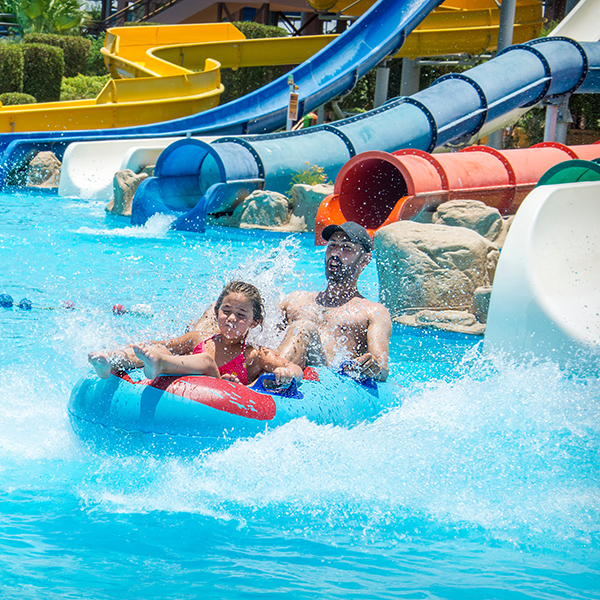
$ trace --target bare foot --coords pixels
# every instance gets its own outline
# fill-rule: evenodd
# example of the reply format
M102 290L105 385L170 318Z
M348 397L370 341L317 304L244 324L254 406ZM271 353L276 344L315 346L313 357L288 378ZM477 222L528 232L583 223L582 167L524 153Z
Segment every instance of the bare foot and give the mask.
M134 345L132 349L136 357L143 362L144 366L143 368L145 376L149 379L153 379L157 377L162 373L161 368L161 353L157 351L154 347L146 347Z
M88 359L91 364L95 370L96 374L102 379L106 379L110 376L111 370L111 365L106 355L97 353L88 353Z

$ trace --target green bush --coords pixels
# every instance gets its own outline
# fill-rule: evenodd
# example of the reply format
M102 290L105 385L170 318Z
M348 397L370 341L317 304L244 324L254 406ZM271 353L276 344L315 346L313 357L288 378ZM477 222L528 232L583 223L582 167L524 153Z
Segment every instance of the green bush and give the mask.
M292 195L293 186L297 184L303 184L313 186L320 184L328 184L328 177L323 167L317 165L313 165L308 161L306 161L307 168L293 175L291 179L291 186L286 195L291 199Z
M43 44L22 44L24 64L23 85L23 92L34 96L38 102L50 102L59 100L64 69L63 49Z
M13 92L11 93L4 93L0 94L0 103L4 106L9 106L29 104L36 103L36 99L32 96L24 93Z
M600 130L598 122L600 118L600 102L596 94L573 94L569 101L569 107L573 120L572 129L578 129L593 130L597 131Z
M290 70L291 66L281 66L242 67L236 70L226 69L221 69L221 80L225 90L221 97L220 103L222 104L241 97L273 81ZM287 32L282 28L250 22L234 22L233 24L249 39L287 37Z
M110 78L111 75L93 76L80 75L70 78L63 78L62 83L60 101L71 101L83 99L92 99L97 97L99 93L106 84Z
M64 54L64 77L73 77L86 71L91 45L91 41L85 37L67 36L51 34L30 33L24 36L24 43L31 44L45 44L57 47L62 49Z
M271 38L288 37L288 33L284 28L247 21L239 21L231 23L241 31L247 39L258 39Z
M91 76L103 76L107 74L107 68L104 62L104 58L100 51L104 44L104 36L102 35L95 38L90 36L88 39L90 40L91 46L86 67L84 74Z
M535 107L520 117L516 124L507 130L504 137L504 148L509 149L523 147L523 142L528 147L542 142L544 138L544 132L546 111L544 107Z
M23 57L21 49L18 45L6 44L0 44L0 93L15 92L21 92L23 89Z

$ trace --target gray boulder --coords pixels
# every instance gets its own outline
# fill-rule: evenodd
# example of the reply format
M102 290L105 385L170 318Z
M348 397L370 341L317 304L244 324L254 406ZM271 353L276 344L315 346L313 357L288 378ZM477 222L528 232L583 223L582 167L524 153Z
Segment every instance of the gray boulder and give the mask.
M473 304L475 289L483 287L490 287L499 255L497 247L487 239L469 228L424 224L408 221L401 221L382 228L375 235L375 250L380 287L380 299L393 315L412 314L419 310L447 310L470 311Z
M320 205L324 198L333 193L334 187L330 185L321 184L313 186L302 184L295 184L292 189L293 216L304 222L304 227L303 231L314 231L317 212Z
M482 201L462 199L449 201L441 204L433 214L431 222L435 224L469 228L501 247L512 222L512 217L503 219L498 210L492 207L487 206Z
M124 216L131 216L132 208L132 203L135 192L142 181L149 176L147 171L137 174L132 170L126 169L117 172L113 179L113 191L114 195L107 205L105 209L108 213Z
M26 185L27 187L50 188L58 187L61 167L61 163L52 151L41 151L31 160L28 166Z
M469 228L492 241L498 236L502 228L502 217L497 209L490 207L479 201L464 199L459 200L452 200L441 204L433 215L432 224L465 227Z
M236 225L242 228L277 228L288 224L290 219L290 210L288 198L282 194L275 192L261 190L257 190L250 194L239 204L236 207L231 218L231 225Z

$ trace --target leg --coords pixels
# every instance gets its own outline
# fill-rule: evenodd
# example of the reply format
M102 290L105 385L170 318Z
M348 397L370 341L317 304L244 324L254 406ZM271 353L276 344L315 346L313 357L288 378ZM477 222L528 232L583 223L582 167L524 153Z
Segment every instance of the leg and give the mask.
M88 354L88 359L91 364L100 378L105 379L109 377L112 370L117 369L125 371L138 368L142 368L144 364L135 354L131 348L126 348L115 352L100 353L92 352ZM152 347L158 352L169 355L172 353L164 346L157 345Z
M317 326L313 322L306 320L300 320L293 323L288 327L284 338L277 351L280 356L303 368L308 364L315 365L322 365L327 363L322 346L321 340Z
M91 364L95 370L97 375L102 379L107 379L110 375L112 367L107 356L108 355L97 353L88 353L88 360Z
M205 353L193 355L178 356L162 353L159 347L152 346L148 347L137 346L133 346L133 351L138 359L143 363L145 376L152 380L161 375L206 375L219 378L220 376L217 366L213 358Z

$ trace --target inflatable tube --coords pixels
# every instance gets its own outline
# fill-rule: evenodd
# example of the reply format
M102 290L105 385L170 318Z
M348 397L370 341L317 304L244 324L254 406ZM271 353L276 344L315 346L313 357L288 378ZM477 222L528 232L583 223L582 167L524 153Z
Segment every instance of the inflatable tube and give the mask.
M68 409L74 430L83 440L103 443L116 440L123 441L165 442L173 446L182 446L188 442L205 447L221 446L240 438L249 437L302 417L318 424L351 426L375 417L385 408L396 401L398 396L392 384L377 384L371 381L361 383L325 368L316 369L308 368L301 386L282 390L266 390L263 382L273 375L264 375L250 387L206 376L160 377L153 380L144 379L136 381L126 374L113 374L104 381L94 376L82 379L72 391ZM389 388L383 393L382 386Z

